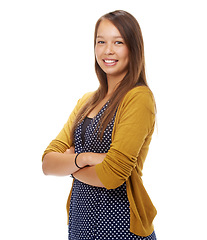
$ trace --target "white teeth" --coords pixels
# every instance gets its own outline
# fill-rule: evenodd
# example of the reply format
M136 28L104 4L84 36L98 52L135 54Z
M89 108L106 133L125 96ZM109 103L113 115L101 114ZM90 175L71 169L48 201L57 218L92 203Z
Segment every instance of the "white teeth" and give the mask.
M107 63L114 63L116 61L114 60L103 60Z

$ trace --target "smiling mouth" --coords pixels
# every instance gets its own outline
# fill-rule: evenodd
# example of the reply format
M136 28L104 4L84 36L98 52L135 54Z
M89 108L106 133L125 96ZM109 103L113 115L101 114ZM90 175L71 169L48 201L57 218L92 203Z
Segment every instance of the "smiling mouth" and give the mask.
M110 64L118 62L118 60L108 59L103 59L104 62Z
M111 59L103 59L103 61L105 65L106 66L111 67L116 65L118 61L119 60Z

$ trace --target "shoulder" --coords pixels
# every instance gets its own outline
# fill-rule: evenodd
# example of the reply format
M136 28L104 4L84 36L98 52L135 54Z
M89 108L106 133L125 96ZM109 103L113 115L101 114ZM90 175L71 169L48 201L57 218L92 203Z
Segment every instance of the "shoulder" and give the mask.
M120 107L125 108L134 108L142 106L144 106L154 113L155 113L155 102L153 94L151 90L146 86L137 86L129 91L125 96L122 101Z
M136 87L135 87L129 91L128 91L123 100L125 100L125 101L130 99L133 98L144 96L152 97L153 94L152 93L150 89L146 86L138 86Z
M93 96L94 92L87 92L89 93L85 93L78 101L79 108L80 107L81 107Z
M83 102L88 100L89 98L93 96L94 92L88 92L86 93L81 97L80 101L84 101Z

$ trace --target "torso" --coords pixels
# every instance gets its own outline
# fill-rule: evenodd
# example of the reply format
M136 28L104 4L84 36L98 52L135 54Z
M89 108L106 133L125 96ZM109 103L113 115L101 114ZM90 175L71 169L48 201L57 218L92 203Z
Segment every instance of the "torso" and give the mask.
M115 189L108 190L105 188L94 187L83 183L75 179L73 186L70 203L69 222L69 239L78 240L83 239L96 240L94 239L104 240L113 239L120 239L127 240L131 239L136 240L156 240L151 236L146 238L137 236L130 232L130 210L126 187L126 183ZM104 100L92 110L90 115L93 119L84 119L80 125L76 128L74 137L75 145L75 153L87 152L106 153L110 149L112 132L116 113L116 111L111 122L107 126L104 132L102 140L95 130L102 115L107 107L107 99ZM84 136L81 136L84 128ZM83 128L84 123L86 123L85 127Z
M100 111L103 107L108 101L110 98L111 97L106 97L93 109L92 110L88 115L87 117L90 118L94 118Z

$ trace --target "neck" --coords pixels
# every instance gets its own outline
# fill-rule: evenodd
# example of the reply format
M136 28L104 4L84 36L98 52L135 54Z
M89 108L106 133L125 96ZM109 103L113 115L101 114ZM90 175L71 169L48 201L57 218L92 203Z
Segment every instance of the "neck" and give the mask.
M123 79L125 77L126 73L121 76L120 75L118 76L113 76L107 75L108 90L107 94L108 96L112 95Z

